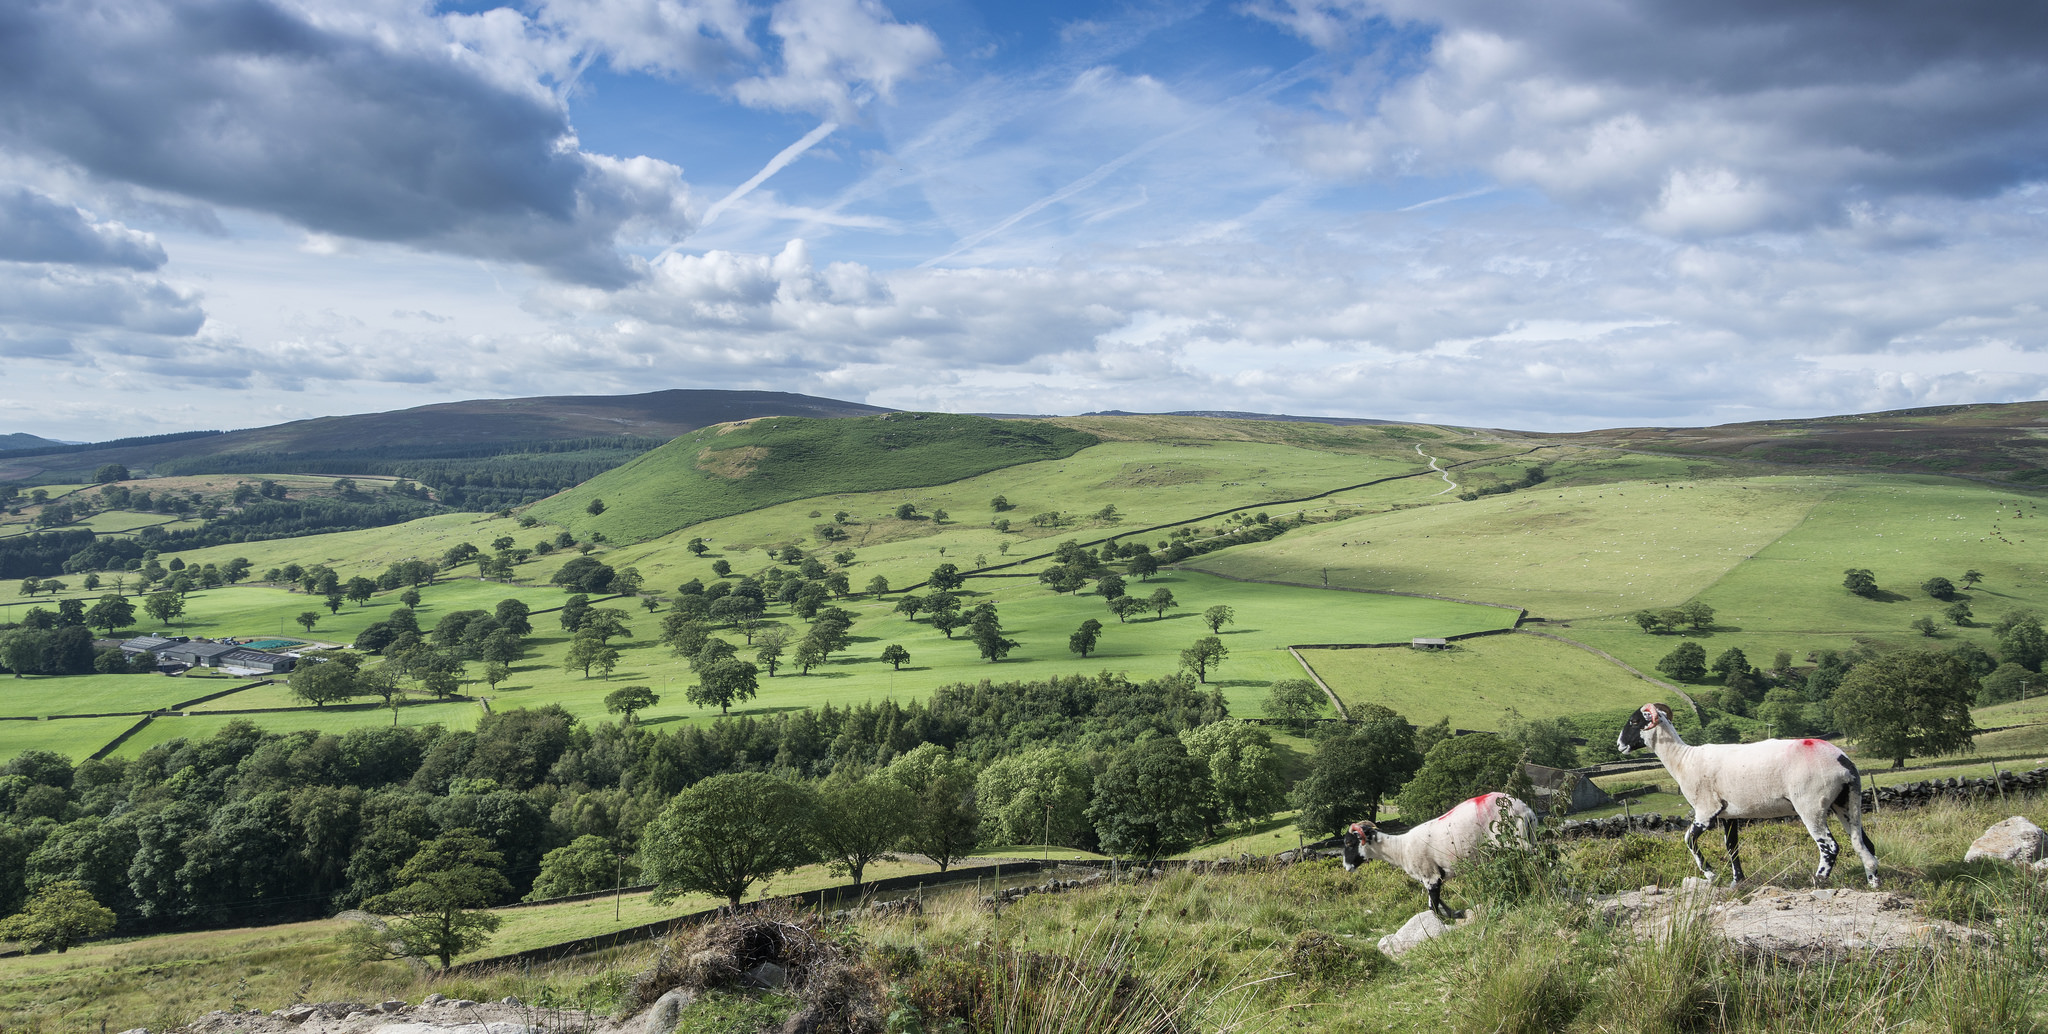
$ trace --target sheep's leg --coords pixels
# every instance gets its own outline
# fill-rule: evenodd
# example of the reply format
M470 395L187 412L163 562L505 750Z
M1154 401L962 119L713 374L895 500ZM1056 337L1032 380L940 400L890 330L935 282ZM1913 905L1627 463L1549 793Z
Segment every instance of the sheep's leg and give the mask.
M1744 878L1744 872L1737 853L1738 832L1740 825L1740 820L1725 818L1722 822L1724 829L1724 840L1731 867L1731 883L1740 884Z
M1421 881L1421 889L1430 893L1430 910L1447 919L1455 919L1459 915L1444 905L1444 880L1450 876L1450 872L1444 872L1444 866L1436 866L1436 875Z
M1824 810L1816 815L1800 815L1818 849L1820 857L1814 877L1815 883L1825 883L1829 878L1840 850L1827 825L1827 814Z
M1711 883L1715 874L1704 860L1697 843L1700 835L1711 827L1720 814L1720 810L1702 818L1700 812L1696 810L1694 822L1688 829L1684 838L1687 849L1706 880Z
M1862 824L1859 787L1846 787L1838 799L1834 810L1842 818L1847 838L1857 852L1865 870L1868 886L1873 889L1878 887L1877 860L1873 846Z

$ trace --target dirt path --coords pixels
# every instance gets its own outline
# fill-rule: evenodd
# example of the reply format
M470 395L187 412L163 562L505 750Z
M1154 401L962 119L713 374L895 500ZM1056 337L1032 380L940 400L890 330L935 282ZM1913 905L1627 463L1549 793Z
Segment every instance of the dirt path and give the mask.
M1456 491L1460 487L1440 465L1438 458L1424 453L1421 444L1417 443L1414 447L1418 455L1428 460L1430 470L1438 473L1447 484L1447 488L1434 494L1441 495Z

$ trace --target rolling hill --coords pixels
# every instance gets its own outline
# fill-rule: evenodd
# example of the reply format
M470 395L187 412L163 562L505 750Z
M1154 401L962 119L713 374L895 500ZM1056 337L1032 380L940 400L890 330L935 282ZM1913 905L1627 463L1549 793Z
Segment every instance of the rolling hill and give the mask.
M1931 473L2022 485L2048 485L2048 400L2016 403L1961 405L1810 418L1748 422L1701 428L1622 428L1562 434L1527 433L1521 436L1538 441L1591 445L1635 451L1696 456L1817 471L1844 470Z
M80 480L105 463L119 463L138 471L164 466L185 473L255 470L278 473L301 469L304 461L346 457L407 459L460 458L518 452L543 443L627 437L646 440L643 448L707 425L766 416L842 417L889 412L883 408L785 392L674 389L624 396L570 396L469 400L388 412L324 417L256 428L163 441L145 439L73 446L44 443L0 453L0 480ZM323 473L379 473L384 471L329 469ZM273 465L249 468L245 459L258 458Z
M633 542L654 538L699 523L801 498L848 491L872 491L940 485L1014 465L1068 456L1100 440L1095 435L1050 423L945 414L894 413L830 421L782 417L718 426L679 439L532 507L529 515L566 526L579 536L596 531L615 541ZM589 514L592 501L603 501L603 513Z

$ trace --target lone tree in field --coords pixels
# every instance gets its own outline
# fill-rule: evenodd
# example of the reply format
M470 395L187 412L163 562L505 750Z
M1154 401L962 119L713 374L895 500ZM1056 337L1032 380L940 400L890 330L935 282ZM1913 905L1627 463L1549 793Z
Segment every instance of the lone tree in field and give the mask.
M309 634L313 631L320 617L317 611L308 610L300 613L295 620Z
M185 607L183 598L175 591L164 590L145 597L145 611L160 624L167 625L183 613Z
M607 695L604 700L607 711L616 714L622 714L629 725L635 723L635 713L658 704L660 697L647 686L626 686Z
M480 949L503 920L485 909L509 896L512 887L500 871L505 859L472 829L454 829L426 843L396 874L397 890L371 898L363 904L364 910L391 918L385 930L356 925L342 935L356 961L437 958L444 972L456 956Z
M1179 606L1170 589L1163 587L1154 590L1147 599L1147 609L1153 610L1158 618L1163 618L1165 610Z
M1867 597L1875 597L1880 591L1873 573L1868 569L1852 569L1845 570L1844 587L1856 595Z
M1973 588L1978 583L1984 580L1984 574L1974 569L1965 572L1961 579L1965 588Z
M22 912L0 921L0 939L25 943L31 952L52 951L63 953L73 946L109 934L117 921L114 913L98 903L84 885L74 880L62 880L44 886L27 903Z
M892 670L900 670L902 664L910 661L910 655L906 648L898 644L890 644L884 648L880 655L881 659L892 664Z
M679 794L646 829L641 848L645 875L655 882L654 900L664 904L685 893L703 893L722 898L735 908L754 884L814 860L813 831L816 796L806 785L754 772L720 774L704 780Z
M1192 646L1181 651L1180 660L1182 668L1192 671L1198 676L1198 682L1205 683L1207 674L1219 667L1230 651L1217 636L1208 636L1197 640Z
M1084 660L1096 646L1103 626L1097 619L1087 619L1081 625L1069 638L1069 651L1079 654Z
M1208 625L1212 633L1220 634L1221 626L1234 622L1234 609L1227 605L1215 605L1206 609L1203 616L1204 623Z
M1972 746L1975 729L1970 712L1979 685L1961 659L1947 653L1901 653L1883 656L1855 667L1844 677L1828 704L1840 726L1867 752L1893 758L1893 768L1902 768L1907 757L1947 754Z

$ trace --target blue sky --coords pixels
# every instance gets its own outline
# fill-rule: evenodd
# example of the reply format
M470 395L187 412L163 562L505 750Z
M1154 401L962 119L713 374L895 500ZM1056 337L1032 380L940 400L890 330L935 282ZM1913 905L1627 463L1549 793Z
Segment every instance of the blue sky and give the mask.
M903 408L1028 413L1218 409L1410 419L1532 429L1694 423L2048 397L2042 284L2048 283L2048 9L2005 3L1499 3L1474 0L1259 0L1205 4L975 4L945 0L548 0L507 7L380 0L32 0L0 12L0 429L76 440L241 425L478 397L712 387L784 389Z

